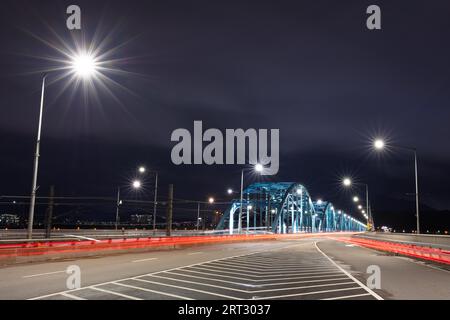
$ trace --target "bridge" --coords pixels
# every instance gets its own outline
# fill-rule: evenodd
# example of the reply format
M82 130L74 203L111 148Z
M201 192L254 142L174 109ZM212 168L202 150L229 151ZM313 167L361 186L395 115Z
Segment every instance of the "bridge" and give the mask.
M231 235L244 229L248 231L260 228L267 229L279 234L296 233L312 233L346 231L366 231L366 225L343 211L338 209L330 202L319 200L314 202L306 187L299 183L289 182L275 182L273 183L255 183L246 188L243 193L243 199L234 200L223 216L217 228L219 230L228 230Z

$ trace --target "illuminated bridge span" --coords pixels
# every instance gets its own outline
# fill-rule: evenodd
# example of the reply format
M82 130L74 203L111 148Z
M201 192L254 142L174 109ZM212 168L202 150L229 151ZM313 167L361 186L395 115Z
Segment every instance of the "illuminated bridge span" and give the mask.
M270 230L275 233L298 233L303 232L310 233L344 231L365 231L366 225L340 210L336 210L332 203L323 201L313 202L309 193L305 187L298 183L280 182L278 183L257 183L250 186L244 190L244 198L242 202L242 214L241 211L241 203L240 199L234 200L223 216L218 226L218 230L229 230L230 235L240 228L245 231L260 229ZM239 225L239 216L241 216L241 222Z

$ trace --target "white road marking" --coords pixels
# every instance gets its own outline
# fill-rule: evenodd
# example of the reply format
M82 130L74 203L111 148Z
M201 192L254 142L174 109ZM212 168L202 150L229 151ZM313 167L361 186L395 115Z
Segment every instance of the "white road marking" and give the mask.
M148 289L146 288L138 287L121 283L119 282L114 282L115 285L117 285L134 289L158 294L180 299L185 300L193 300L193 299L186 297L163 292L155 290Z
M210 280L216 282L230 283L231 284L243 286L248 287L266 287L270 286L287 285L291 284L310 283L320 282L331 281L336 281L349 279L346 277L334 278L328 279L312 280L298 281L294 281L282 283L263 284L255 285L250 285L245 283L239 282L230 281L217 279L218 278L210 278L203 276L197 276L178 273L172 271L170 272L162 272L164 273L168 273L173 275L184 276L182 277L201 279L206 280Z
M354 290L360 290L364 288L358 287L351 287L349 288L338 289L328 290L318 291L312 292L300 293L284 295L276 296L264 297L260 297L254 299L256 300L267 300L278 299L283 298L300 296L311 295L326 293L336 292Z
M186 254L188 255L196 255L203 254L203 252L195 252L191 253Z
M318 272L291 272L293 271L285 272L272 272L269 274L261 275L255 274L251 275L247 275L256 278L274 277L278 276L293 275L317 275L324 274L337 273L332 271L337 269L333 268L328 271L327 270ZM213 271L221 273L232 274L237 274L239 275L243 273L238 271L237 272L229 271L223 271L223 268L219 268L207 266L193 266L195 267L190 267L192 268L209 271ZM216 274L219 275L221 274Z
M359 297L367 296L371 296L371 294L369 293L366 293L362 294L352 295L336 297L330 298L320 299L323 300L336 300L349 299Z
M196 265L205 264L205 263L217 261L230 259L258 254L261 252L254 252L249 254L244 254L215 259L204 262L197 263L185 266L172 268L173 269L163 270L165 271L169 271L178 270L182 268L191 267ZM26 299L29 300L36 300L43 299L54 296L59 295L63 293L69 293L74 292L79 290L80 289L77 289L73 290L62 291L54 293L53 293L32 298ZM278 247L264 251L264 252L268 252L277 250L290 248L292 247L302 245L300 244L296 244L294 245L290 245L282 247ZM98 285L102 285L114 283L118 281L122 281L131 280L135 279L137 277L129 277L131 278L126 278L108 282L97 284ZM143 275L141 276L146 276L154 274L161 273L161 271L156 272ZM89 286L91 287L86 287L84 288L89 288L94 286Z
M65 293L60 294L68 298L75 300L87 300L84 298L82 298L71 294Z
M95 290L110 294L115 295L132 300L143 300L143 299L136 297L128 295L127 295L120 293L109 290L103 289L93 286L88 288L94 290Z
M384 300L384 299L372 290L366 286L358 280L348 272L340 266L329 257L318 247L317 242L314 243L314 244L317 250L323 255L340 270L354 281L365 290L378 300Z
M177 270L181 270L185 272L188 272L202 274L210 275L215 277L228 278L237 279L247 281L258 282L269 281L286 280L305 279L318 278L331 277L335 275L341 274L341 272L337 272L333 274L327 275L310 276L304 277L292 277L286 278L266 279L255 279L257 280L245 278L233 276L221 275L210 273L196 271L184 269L175 269Z
M181 286L171 285L154 281L146 280L138 278L133 279L133 280L142 282L149 283L157 285L161 285L167 287L171 287L184 290L197 292L202 293L209 295L212 295L224 298L236 300L241 300L240 298L226 295L222 295L222 294L205 291L196 289L183 287Z
M135 260L131 262L133 263L137 263L151 261L158 260L158 258L147 258L149 259L145 259Z
M351 284L355 283L353 281L349 282L345 282L332 284L326 284L306 286L294 287L281 288L275 289L253 290L246 290L240 289L209 284L184 280L162 276L153 275L152 277L158 277L156 278L166 279L170 281L176 281L180 282L193 284L201 286L205 286L227 290L235 291L245 293L260 293L278 291L296 290L320 287L333 286Z
M58 271L45 273L29 275L24 276L21 278L30 278L44 276L57 274L64 273L67 271L63 270L65 271Z

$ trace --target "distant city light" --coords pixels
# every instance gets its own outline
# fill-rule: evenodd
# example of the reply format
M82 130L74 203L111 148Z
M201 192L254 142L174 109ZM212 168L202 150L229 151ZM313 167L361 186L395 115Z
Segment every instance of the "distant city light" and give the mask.
M318 201L317 199L317 204L320 205L324 204L323 203L323 202L320 198Z

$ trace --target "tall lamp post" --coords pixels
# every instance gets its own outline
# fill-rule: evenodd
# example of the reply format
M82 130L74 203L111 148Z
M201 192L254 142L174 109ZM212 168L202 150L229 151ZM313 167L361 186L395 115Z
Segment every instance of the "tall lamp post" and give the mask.
M158 185L158 172L156 171L154 171L155 175L155 186L154 197L153 216L153 229L155 235L156 229L156 225L157 207L157 203ZM144 166L140 166L138 170L140 174L144 174L148 171L147 170Z
M45 95L46 81L48 74L44 73L42 80L42 83L39 118L36 146L34 161L31 196L30 203L28 223L27 234L27 238L31 240L32 239L34 218L36 195L38 187L37 184L39 164L40 152L41 133L43 121L44 99ZM94 56L84 53L83 53L71 58L70 69L80 78L87 79L96 73L98 64Z
M396 145L389 144L389 147L405 150L412 152L413 152L414 157L415 179L415 192L416 212L417 234L420 234L420 229L419 208L419 196L418 175L418 164L417 149L412 147L408 147ZM386 144L383 139L378 139L374 141L374 148L379 151L385 150Z
M118 230L118 226L120 218L119 216L120 212L120 205L122 205L122 200L120 200L121 192L121 188L120 186L118 187L117 198L116 214L115 225L115 230ZM140 180L134 180L132 183L132 188L136 190L141 188L142 186L142 184Z
M240 205L238 223L238 233L241 234L242 232L242 223L243 203L243 199L244 179L244 172L253 169L248 168L243 168L241 172L241 179L240 198ZM254 168L253 168L254 171L260 174L264 171L264 168L262 164L256 164Z

